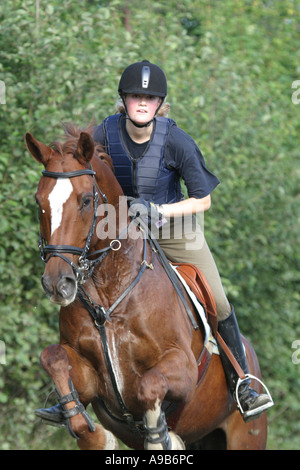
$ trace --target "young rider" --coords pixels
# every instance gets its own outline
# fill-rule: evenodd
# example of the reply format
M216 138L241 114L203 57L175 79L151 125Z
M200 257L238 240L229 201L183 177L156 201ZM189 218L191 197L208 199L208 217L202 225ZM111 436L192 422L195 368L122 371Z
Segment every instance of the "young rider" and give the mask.
M233 308L227 300L217 268L203 234L194 216L209 209L211 202L211 193L219 183L218 178L207 169L203 156L193 139L176 125L174 121L163 116L164 100L167 94L167 83L165 75L161 68L147 61L141 61L128 66L122 74L118 89L122 102L121 112L105 119L94 131L94 140L101 143L113 159L116 176L126 196L134 198L130 206L131 215L143 211L162 226L158 234L158 241L168 259L174 262L189 262L200 268L210 286L216 301L219 332L245 374L248 374L247 362L236 317ZM249 386L250 379L241 384L238 390L238 396L245 421L257 417L274 403L268 394L259 394ZM220 354L229 386L234 397L238 376L221 349ZM59 419L59 412L57 407L36 411L39 416L55 421ZM184 198L181 191L180 180L182 178L187 189L188 197ZM176 231L181 224L176 228L176 220L184 220L183 228L180 232L180 236L176 236ZM163 224L167 221L168 231Z

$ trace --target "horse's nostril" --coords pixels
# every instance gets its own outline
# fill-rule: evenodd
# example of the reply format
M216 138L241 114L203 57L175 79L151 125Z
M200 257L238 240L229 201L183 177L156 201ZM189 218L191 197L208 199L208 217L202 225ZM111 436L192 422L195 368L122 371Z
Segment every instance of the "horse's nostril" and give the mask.
M61 304L65 304L73 301L75 297L77 288L75 278L70 277L68 276L62 275L58 281L59 282L55 282L49 275L43 275L42 278L42 285L45 292L53 302Z
M53 293L53 289L51 281L49 277L44 275L43 274L41 281L43 288L47 295L51 295Z
M62 297L62 298L67 299L73 296L76 289L76 282L74 278L63 276L59 281L56 286L57 293Z

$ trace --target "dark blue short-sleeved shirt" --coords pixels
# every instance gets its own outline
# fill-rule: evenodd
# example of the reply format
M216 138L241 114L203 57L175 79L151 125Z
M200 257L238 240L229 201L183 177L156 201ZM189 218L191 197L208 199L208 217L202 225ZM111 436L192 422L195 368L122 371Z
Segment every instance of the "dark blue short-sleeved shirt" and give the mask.
M195 141L184 131L175 125L169 127L169 132L165 152L165 163L166 167L176 172L183 180L187 188L188 196L200 199L210 194L220 182L218 178L213 173L208 170L203 156ZM126 142L127 148L129 149L131 158L136 159L142 154L148 142L141 144L137 144L131 139L126 130L124 118L121 131L122 135ZM105 149L106 142L102 123L95 129L94 136L94 140L102 144Z

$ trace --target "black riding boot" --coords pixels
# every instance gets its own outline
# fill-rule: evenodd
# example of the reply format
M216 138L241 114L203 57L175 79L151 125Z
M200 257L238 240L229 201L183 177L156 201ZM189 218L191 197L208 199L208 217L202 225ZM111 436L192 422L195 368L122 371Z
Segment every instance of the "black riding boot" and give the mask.
M238 404L238 408L242 415L245 422L247 422L257 418L268 408L273 406L273 401L269 393L258 394L256 391L249 386L251 381L250 377L241 382L236 390L239 377L226 355L222 350L220 345L220 355L227 380L229 388L235 400ZM220 335L223 339L239 364L245 375L249 374L248 369L244 346L241 337L238 325L233 308L233 306L231 313L225 320L218 322L218 330Z
M49 408L41 408L34 411L35 415L42 419L46 424L49 424L54 426L65 427L65 419L63 415L63 410L61 405L57 404Z

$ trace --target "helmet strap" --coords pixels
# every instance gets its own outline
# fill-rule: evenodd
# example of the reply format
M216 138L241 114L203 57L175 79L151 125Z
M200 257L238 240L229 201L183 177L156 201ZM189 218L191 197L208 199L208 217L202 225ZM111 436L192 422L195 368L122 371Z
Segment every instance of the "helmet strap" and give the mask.
M153 119L147 123L145 124L141 124L143 125L138 124L131 119L128 115L128 113L126 119L130 120L135 127L140 128L149 127L153 121Z

